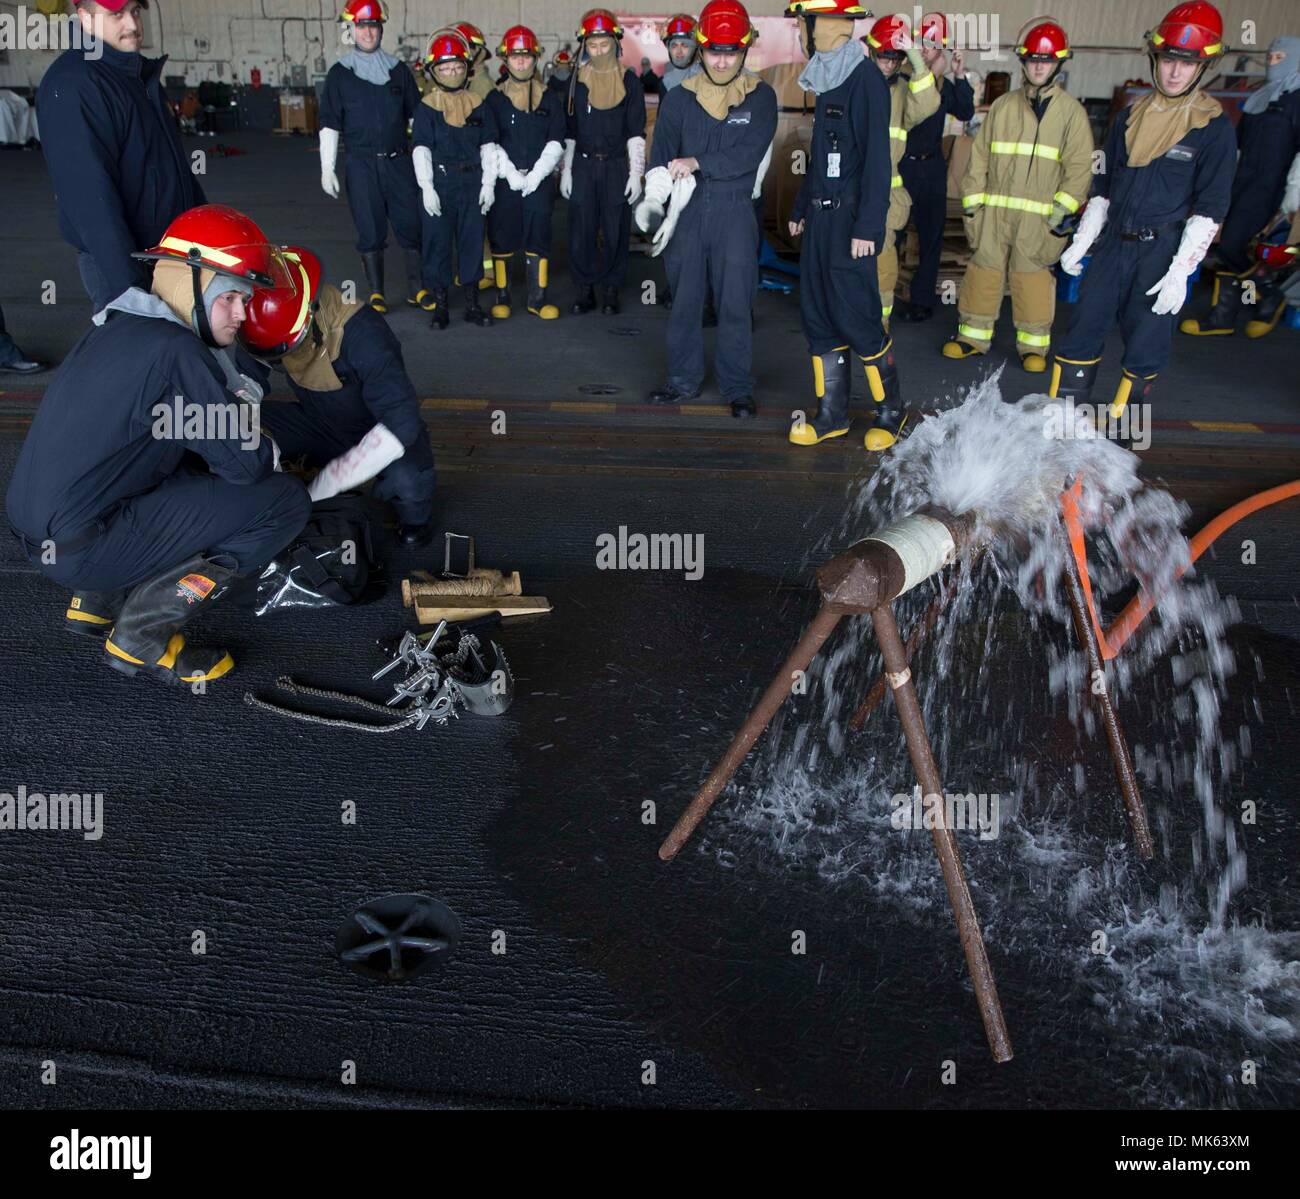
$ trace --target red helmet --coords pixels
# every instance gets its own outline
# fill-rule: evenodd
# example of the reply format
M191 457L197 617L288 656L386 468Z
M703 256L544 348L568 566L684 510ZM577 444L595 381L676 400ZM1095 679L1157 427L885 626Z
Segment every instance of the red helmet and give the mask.
M694 34L696 41L702 49L720 52L745 52L751 44L753 29L747 10L738 0L709 0L702 11Z
M909 23L900 15L896 14L883 17L876 21L867 35L867 41L873 51L900 54L912 45Z
M257 286L270 287L290 284L290 276L284 271L278 255L260 228L247 216L225 205L209 204L192 208L181 214L170 223L156 246L131 256L144 260L181 262L194 268L245 280Z
M382 24L388 20L388 15L386 7L381 0L349 0L339 17L340 22L355 24Z
M1068 37L1062 26L1050 21L1045 21L1035 25L1026 32L1020 44L1015 49L1016 54L1022 61L1041 61L1058 62L1072 57L1072 51L1069 47Z
M290 245L279 252L287 270L296 276L293 286L257 290L245 306L245 319L239 331L239 340L254 356L277 360L300 346L308 334L316 307L322 273L321 262L310 250Z
M510 54L528 54L536 58L541 56L542 49L533 31L526 26L517 25L507 30L502 38L497 51L498 56L504 57Z
M623 30L613 13L606 9L598 8L587 11L583 16L576 36L582 40L592 36L610 36L622 41Z
M1223 41L1223 22L1219 11L1206 0L1190 0L1171 9L1154 30L1146 35L1148 52L1202 62L1213 60L1227 51Z
M1255 246L1255 256L1258 263L1275 269L1293 265L1297 260L1297 256L1300 252L1300 246L1260 242Z
M457 29L445 28L434 33L421 60L422 65L430 71L441 62L459 61L469 65L474 52L467 40Z
M873 15L856 0L790 0L783 14L787 17L814 17L819 15L845 17L855 20Z
M931 47L946 47L950 45L948 26L945 16L937 11L923 15L919 28L915 32L918 41Z
M694 18L687 14L679 13L669 18L664 27L661 40L667 42L675 38L690 38L694 32L697 24Z
M556 65L562 66L571 64L572 60L572 55L566 50L562 49L555 54L552 61Z
M490 53L487 49L485 38L481 30L475 25L466 21L454 23L450 28L461 35L470 46L472 57L476 57L479 50L482 50L484 58L490 57Z

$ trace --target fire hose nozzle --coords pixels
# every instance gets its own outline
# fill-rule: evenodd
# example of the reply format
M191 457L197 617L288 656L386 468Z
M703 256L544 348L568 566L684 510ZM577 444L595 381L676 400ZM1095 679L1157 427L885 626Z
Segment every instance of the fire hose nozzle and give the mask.
M844 613L866 613L904 594L962 555L969 548L975 525L974 513L958 516L937 506L927 506L866 538L818 568L817 577L823 602Z

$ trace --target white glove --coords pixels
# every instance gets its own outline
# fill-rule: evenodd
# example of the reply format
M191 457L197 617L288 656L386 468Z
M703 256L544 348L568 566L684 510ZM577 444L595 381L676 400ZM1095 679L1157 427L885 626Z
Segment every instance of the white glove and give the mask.
M1160 315L1174 315L1181 309L1186 299L1188 278L1205 256L1219 227L1218 223L1203 215L1193 215L1187 219L1178 248L1163 278L1144 294L1157 296L1152 306L1153 313Z
M643 232L650 232L653 224L657 233L657 226L664 219L667 202L672 192L672 180L667 167L661 166L653 168L646 174L644 182L644 195L634 211L634 221L637 228Z
M635 204L642 193L642 181L645 173L646 145L644 137L635 137L628 140L627 145L629 160L629 175L624 194L629 204Z
M524 194L525 176L515 166L503 147L498 146L497 169L499 175L508 185L511 189Z
M526 197L534 192L553 172L564 156L564 147L557 141L549 141L544 147L537 161L523 180L522 195Z
M752 199L757 201L761 197L764 179L770 164L774 142L769 146L758 168L752 193Z
M437 217L441 215L440 199L433 185L433 170L431 150L424 146L416 146L412 156L416 179L422 193L424 210L431 216Z
M1286 178L1284 194L1282 199L1280 211L1289 216L1294 215L1300 208L1300 153L1297 153L1292 162Z
M360 485L373 478L404 454L404 447L394 434L381 423L375 425L360 442L322 468L309 486L309 495L313 502L329 498Z
M674 231L682 211L691 198L697 185L695 175L691 174L673 182L668 214L652 238L651 256L656 257L663 252Z
M501 153L496 143L486 143L480 147L480 157L482 173L482 182L479 195L479 203L481 214L486 215L493 203L495 196L495 185L498 173L497 161Z
M272 437L262 434L271 445L273 457L273 472L279 472L282 470L281 461L281 453L277 444Z
M1071 243L1060 257L1061 268L1072 276L1078 276L1082 270L1082 260L1086 255L1105 225L1108 213L1109 201L1106 197L1094 197L1088 202Z
M565 143L565 147L560 186L560 191L563 198L569 199L571 195L573 182L572 177L572 170L576 149L576 141L568 138Z
M332 198L338 199L340 189L336 170L336 166L339 143L339 131L328 127L322 127L319 132L319 142L321 165L321 185L324 192Z

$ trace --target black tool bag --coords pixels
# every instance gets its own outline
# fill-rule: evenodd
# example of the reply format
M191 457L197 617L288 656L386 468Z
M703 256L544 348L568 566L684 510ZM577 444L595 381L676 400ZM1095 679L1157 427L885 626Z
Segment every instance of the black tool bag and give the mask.
M258 615L285 608L318 608L369 602L384 592L373 543L372 524L368 501L362 496L342 495L314 503L308 522L296 540L267 565L258 578L253 606Z

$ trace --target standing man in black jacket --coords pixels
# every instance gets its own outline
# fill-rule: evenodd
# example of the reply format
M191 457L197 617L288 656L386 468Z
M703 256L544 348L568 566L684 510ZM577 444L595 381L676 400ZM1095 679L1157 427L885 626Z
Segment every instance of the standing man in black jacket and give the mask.
M47 71L36 95L43 150L55 187L61 234L78 253L78 268L96 314L134 285L149 290L150 267L130 256L158 243L169 223L186 210L206 202L181 144L177 125L162 90L161 77L166 58L150 59L141 56L142 12L148 0L78 0L77 13L83 43L66 50Z
M940 85L940 109L910 130L899 169L905 187L912 200L912 217L919 239L919 261L909 286L909 302L896 302L893 316L906 322L930 320L936 300L935 290L947 208L947 163L943 155L942 142L947 115L966 122L974 116L974 91L966 79L962 52L954 49L951 59L952 80L944 77L950 40L946 18L940 13L925 14L916 33L925 63Z

